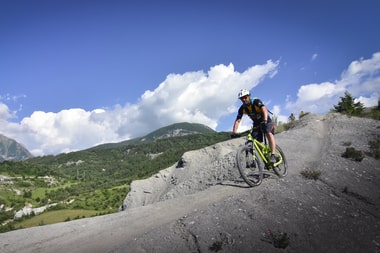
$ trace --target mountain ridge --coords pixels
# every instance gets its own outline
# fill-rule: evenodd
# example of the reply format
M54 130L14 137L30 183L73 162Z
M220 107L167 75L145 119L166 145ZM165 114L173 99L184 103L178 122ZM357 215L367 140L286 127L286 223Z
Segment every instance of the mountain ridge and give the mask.
M157 129L143 136L134 138L132 139L114 143L107 143L101 144L89 149L106 148L115 147L132 144L139 144L152 142L161 139L173 137L184 136L192 134L213 133L217 132L205 125L199 123L179 122L181 123L176 123L163 127Z

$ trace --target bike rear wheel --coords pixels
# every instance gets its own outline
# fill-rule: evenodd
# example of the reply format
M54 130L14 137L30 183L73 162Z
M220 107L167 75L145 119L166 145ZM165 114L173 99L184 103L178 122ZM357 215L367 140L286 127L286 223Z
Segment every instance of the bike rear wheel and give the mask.
M238 168L241 176L246 183L251 187L260 185L262 181L263 177L262 168L260 161L255 151L251 148L246 146L241 146L238 150L236 157Z
M288 173L287 168L287 161L284 153L281 148L277 145L276 146L276 154L278 158L279 156L281 160L282 157L282 161L278 166L274 167L273 168L274 172L280 177L285 177L287 174Z

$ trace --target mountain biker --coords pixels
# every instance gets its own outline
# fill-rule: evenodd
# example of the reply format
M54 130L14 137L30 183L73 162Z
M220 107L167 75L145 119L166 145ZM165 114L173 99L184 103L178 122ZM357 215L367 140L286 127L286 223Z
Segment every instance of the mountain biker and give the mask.
M252 132L252 136L256 139L261 142L263 141L263 132L265 133L268 140L271 153L270 162L273 163L277 162L277 157L275 154L275 150L276 144L274 136L274 124L271 119L269 115L268 110L261 100L257 98L251 98L251 95L249 91L243 88L238 94L238 98L244 103L239 108L237 116L233 126L233 132L231 136L233 138L238 136L237 131L242 118L244 114L248 115L253 122L253 126L258 128Z

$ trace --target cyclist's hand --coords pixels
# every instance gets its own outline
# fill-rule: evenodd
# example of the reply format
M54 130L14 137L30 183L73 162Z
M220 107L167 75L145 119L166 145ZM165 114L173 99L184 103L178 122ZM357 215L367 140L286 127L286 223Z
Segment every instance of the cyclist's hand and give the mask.
M266 133L267 132L266 128L267 130L267 121L264 121L260 123L260 128L262 132Z
M230 136L232 137L230 138L239 138L240 136L240 134L234 133L233 132Z

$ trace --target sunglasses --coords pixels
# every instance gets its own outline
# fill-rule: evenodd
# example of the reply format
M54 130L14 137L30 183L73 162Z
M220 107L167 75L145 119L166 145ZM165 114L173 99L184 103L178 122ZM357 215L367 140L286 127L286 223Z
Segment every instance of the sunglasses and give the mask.
M248 96L247 95L242 97L239 99L244 100L248 98Z

